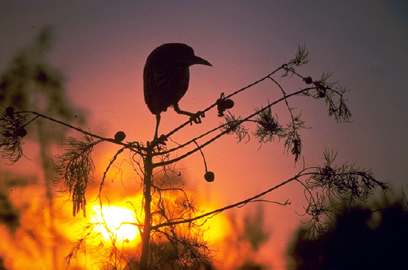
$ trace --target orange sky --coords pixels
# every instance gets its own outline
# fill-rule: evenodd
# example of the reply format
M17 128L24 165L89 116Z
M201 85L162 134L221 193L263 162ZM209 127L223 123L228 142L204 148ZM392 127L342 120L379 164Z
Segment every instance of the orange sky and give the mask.
M338 161L348 161L373 171L380 180L389 182L396 188L407 187L408 166L406 157L408 129L406 123L408 100L405 78L407 71L408 20L404 16L408 11L408 6L402 1L258 1L94 1L63 3L39 1L16 1L0 4L0 70L4 68L17 48L28 45L43 25L50 24L55 27L56 40L49 60L66 74L68 93L73 102L89 111L88 126L93 132L109 136L120 130L126 132L128 140L146 141L152 138L156 120L144 104L142 86L142 71L146 57L158 45L169 42L183 42L193 47L197 55L211 62L214 67L196 66L191 67L190 89L179 105L189 111L205 108L216 100L221 92L230 93L262 77L293 57L298 45L306 44L311 62L299 70L302 74L318 78L323 72L334 71L333 79L351 90L348 96L354 123L339 125L325 115L323 103L297 98L291 106L301 108L306 125L313 128L302 131L306 166L321 164L322 154L326 147L339 152ZM203 180L204 167L199 153L177 164L190 187L203 191L208 202L215 201L221 205L236 202L281 182L303 167L301 163L294 167L293 157L283 154L283 142L268 143L260 149L255 137L248 143L238 143L231 137L225 137L204 149L209 169L215 172L216 180L210 184ZM285 269L284 253L292 230L301 223L295 211L301 212L303 195L300 188L290 185L269 196L271 200L284 201L288 199L294 202L292 206L282 207L265 205L265 225L273 234L262 252L263 259L276 269ZM236 97L233 112L244 115L281 96L269 81L259 86ZM212 110L200 126L188 127L173 139L181 143L186 136L198 134L217 125L221 121ZM167 132L184 121L185 117L177 115L170 108L162 117L160 132ZM303 85L295 80L283 79L288 91L298 89ZM248 207L234 211L240 215L254 208ZM287 112L281 109L283 120Z

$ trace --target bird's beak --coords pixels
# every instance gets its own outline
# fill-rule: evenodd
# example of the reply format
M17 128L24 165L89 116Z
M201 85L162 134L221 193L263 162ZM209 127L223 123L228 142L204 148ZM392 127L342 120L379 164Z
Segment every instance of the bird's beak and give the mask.
M192 64L190 65L198 64L210 66L212 66L211 63L210 63L206 60L197 56L194 56L193 60L192 58Z

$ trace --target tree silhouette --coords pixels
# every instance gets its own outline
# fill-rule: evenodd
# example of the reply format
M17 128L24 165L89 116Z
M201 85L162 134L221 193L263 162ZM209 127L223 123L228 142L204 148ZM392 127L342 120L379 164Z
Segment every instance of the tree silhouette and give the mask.
M20 225L19 215L18 211L14 208L9 198L8 194L6 194L1 191L0 192L0 223L5 224L10 231L14 232L16 228Z
M231 224L231 234L227 235L223 241L226 252L223 252L223 260L233 260L235 263L235 269L265 269L261 264L256 263L257 258L256 257L259 250L269 239L271 232L264 222L265 218L264 209L262 204L256 204L254 211L250 211L242 218L236 216L232 214L228 216Z
M325 232L325 217L337 212L339 203L346 199L350 203L366 199L371 196L376 188L388 189L385 184L375 179L370 171L346 165L336 166L334 162L336 155L327 151L325 155L325 163L321 166L303 168L297 174L262 192L246 199L208 212L201 212L197 204L185 190L175 163L198 152L202 155L206 171L204 178L209 182L215 179L215 172L208 171L203 150L207 146L214 143L223 136L232 135L240 142L255 137L261 145L283 139L285 150L293 155L295 162L299 161L304 147L301 138L301 131L306 127L300 113L289 104L292 97L305 96L311 99L321 100L327 107L328 115L334 117L337 122L349 122L351 114L346 102L345 95L348 90L328 81L331 73L324 73L320 79L316 80L297 72L296 68L308 63L308 53L304 47L299 47L295 57L258 80L229 94L220 93L220 97L206 108L199 110L203 115L214 111L224 119L224 123L214 125L204 133L181 142L172 141L172 135L192 123L188 120L161 137L167 144L159 144L159 140L143 142L139 141L125 141L126 134L121 130L111 137L105 137L82 129L44 113L27 109L19 110L9 107L3 111L0 120L0 145L3 157L13 162L19 161L23 154L22 145L26 134L26 127L40 120L66 127L83 135L83 139L69 137L66 151L55 158L54 164L57 174L54 179L72 198L74 216L81 211L86 215L86 191L93 180L94 165L92 155L95 148L104 142L118 146L99 182L99 202L101 207L110 202L102 196L108 174L121 154L128 153L136 175L140 177L140 182L142 197L142 209L135 207L135 222L125 222L120 226L133 225L140 233L142 241L138 251L127 255L118 248L115 232L106 225L106 221L101 212L104 222L90 224L84 228L82 236L67 257L68 262L75 257L78 251L85 250L97 226L105 226L111 240L109 259L105 264L104 269L200 269L211 269L211 254L206 242L200 237L203 233L200 229L208 219L227 210L254 202L277 203L283 205L290 204L289 200L283 203L266 200L264 196L290 183L297 183L305 189L305 214L310 216L309 230L313 235ZM259 84L268 82L272 84L272 89L280 93L281 97L256 109L252 113L242 116L234 114L232 98ZM286 123L280 123L277 110L271 111L277 104L284 104L290 120ZM289 92L284 88L282 81L286 78L299 82L301 87ZM249 239L256 249L261 236L255 234Z
M348 207L350 206L344 204L344 211L337 214L334 218L333 222L327 232L316 238L310 238L307 233L307 228L301 227L298 231L294 241L288 252L289 256L294 260L297 270L352 269L407 269L408 265L408 261L406 257L406 244L408 240L408 216L406 199L405 197L400 201L390 202L386 200L381 205Z
M10 106L17 108L22 111L33 110L62 120L68 123L83 123L84 119L83 112L69 103L64 91L64 77L58 69L47 62L47 53L50 51L53 39L52 31L52 27L44 27L30 46L22 49L17 53L1 75L0 80L0 106L4 108ZM44 174L47 204L45 215L50 221L48 230L51 239L56 236L54 220L54 202L53 179L55 172L51 162L52 158L50 151L52 143L63 143L69 129L62 125L57 126L53 125L41 118L37 118L35 122L31 125L26 124L18 130L18 134L5 134L8 136L13 136L24 137L28 132L35 135L35 139L39 144L41 166ZM51 243L52 255L54 264L52 269L58 269L57 263L57 253L55 239ZM16 161L22 156L22 151L17 151L13 157L8 157L12 163ZM22 119L11 120L19 122ZM9 108L8 113L13 114ZM5 146L2 140L2 146Z

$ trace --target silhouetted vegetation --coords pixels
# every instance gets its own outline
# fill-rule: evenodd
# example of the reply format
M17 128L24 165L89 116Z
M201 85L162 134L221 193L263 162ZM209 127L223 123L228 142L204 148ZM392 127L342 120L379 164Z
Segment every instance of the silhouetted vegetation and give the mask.
M298 231L295 239L288 253L296 265L293 269L300 270L326 270L349 269L354 270L368 269L372 270L395 269L408 269L407 249L406 247L408 240L408 211L406 197L403 197L401 200L392 202L385 200L380 204L354 206L350 208L348 204L343 206L343 210L336 214L325 233L314 238L309 236L307 227L301 227Z
M237 270L263 270L267 269L263 266L259 264L252 262L248 262L246 263L242 266L236 269Z
M4 265L3 260L0 256L0 270L6 270L5 266Z
M13 231L20 225L19 214L17 210L13 206L10 200L9 199L8 195L0 191L0 223L5 224L8 228L9 230Z
M52 144L64 142L69 129L63 125L56 125L44 118L30 113L32 111L59 119L67 123L83 124L85 120L83 111L70 103L66 95L64 85L64 77L61 72L47 61L47 57L53 42L52 27L44 27L40 31L34 42L25 48L20 49L12 59L0 76L0 106L5 112L5 117L1 117L0 134L0 147L2 151L2 157L13 163L23 157L22 146L28 135L29 139L34 139L40 147L39 160L45 181L46 199L47 206L45 212L49 222L46 228L52 237L57 237L54 221L54 189L53 180L55 172L51 162L52 158L51 149ZM54 269L58 269L56 254L56 244L53 248ZM7 215L8 221L15 220L13 216ZM51 239L52 244L57 240ZM12 224L16 225L17 220Z
M55 157L53 164L58 175L46 174L47 183L53 178L63 190L70 194L73 204L73 215L81 211L86 215L86 192L91 181L99 182L99 206L112 202L103 196L108 173L122 154L127 153L140 187L139 192L143 194L142 208L135 208L136 202L129 202L134 208L136 219L125 224L135 226L142 238L142 244L130 256L117 247L116 234L109 229L105 220L99 224L87 224L80 238L66 258L68 263L81 251L87 251L88 240L95 236L95 226L104 225L110 237L110 247L101 244L98 248L108 250L108 259L103 262L103 269L211 269L211 253L207 242L201 237L204 233L201 229L208 219L227 210L256 202L288 205L291 201L277 202L262 198L290 183L297 183L304 188L306 206L305 213L310 218L308 232L314 235L322 235L326 230L326 221L339 211L339 206L346 199L350 204L368 199L378 188L386 190L388 185L376 179L370 171L347 165L334 165L336 154L326 152L324 165L303 168L295 175L251 197L220 208L204 212L185 190L175 163L200 151L203 158L205 169L204 179L209 182L215 181L215 172L208 171L203 149L225 135L232 134L239 142L255 136L261 147L267 143L282 140L285 151L293 155L295 162L299 161L305 147L300 135L305 128L305 122L299 110L290 104L292 98L298 96L319 100L327 107L327 114L334 117L337 122L350 122L351 113L347 105L345 96L348 90L335 83L328 82L331 73L325 73L317 80L300 74L295 69L309 62L308 53L304 47L299 47L294 58L279 66L262 78L229 94L220 93L220 97L204 109L199 110L199 117L212 111L224 120L221 124L215 122L206 132L179 142L172 141L171 136L193 122L199 122L190 119L152 141L125 141L126 134L119 130L115 135L107 137L84 130L69 123L76 115L67 105L60 103L59 96L49 89L61 90L61 81L52 79L49 67L37 64L33 66L27 65L24 56L16 59L16 68L11 68L11 74L26 74L28 69L30 76L15 77L16 87L8 78L12 75L2 76L0 98L4 107L0 116L0 147L3 157L13 163L23 157L23 143L31 132L28 128L36 124L40 139L44 136L45 123L78 132L82 138L68 138L68 147L64 153ZM261 83L271 83L267 85L281 95L273 101L255 108L253 112L243 116L234 114L234 104L233 97ZM92 155L95 148L104 142L117 146L108 165L103 171L101 179L94 179L95 168ZM251 219L245 220L245 231L242 238L256 251L268 235L262 228L252 223L263 217L259 213ZM26 80L34 80L41 91L45 90L46 97L54 98L55 103L45 102L45 110L28 102L22 87ZM288 92L283 85L284 78L298 83L300 87ZM262 269L261 265L249 261L241 269ZM280 124L278 115L286 113L289 121ZM284 112L271 111L278 104L284 104ZM52 192L48 183L47 193L52 209ZM43 161L46 154L46 140L44 144ZM42 33L40 41L47 40ZM10 94L11 89L16 89L16 93ZM44 169L50 164L43 162Z

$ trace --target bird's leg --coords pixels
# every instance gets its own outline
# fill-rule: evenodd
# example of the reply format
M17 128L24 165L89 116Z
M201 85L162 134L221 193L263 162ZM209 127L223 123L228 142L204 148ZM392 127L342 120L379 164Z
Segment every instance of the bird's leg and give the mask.
M182 114L190 116L190 121L192 121L197 124L201 123L202 122L200 117L205 117L205 114L203 112L199 111L197 113L193 113L186 111L181 110L179 107L178 103L177 103L173 105L174 109L178 114Z
M153 141L157 140L158 138L158 130L160 122L161 117L159 112L158 114L157 112L156 117L156 124L154 137Z
M154 138L152 142L152 145L157 145L161 144L166 145L165 141L167 140L167 139L164 134L160 136L160 139L158 136L158 132L161 116L159 112L157 115L156 113L156 125Z

